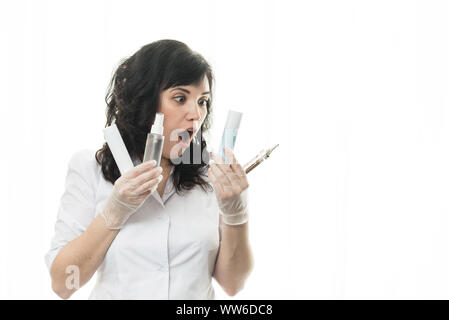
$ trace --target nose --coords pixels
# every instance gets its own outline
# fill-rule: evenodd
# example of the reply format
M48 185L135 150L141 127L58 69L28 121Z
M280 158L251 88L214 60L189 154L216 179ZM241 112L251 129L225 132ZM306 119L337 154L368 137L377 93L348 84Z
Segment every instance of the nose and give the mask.
M199 121L201 119L201 115L200 108L196 103L191 104L193 105L189 110L189 120L194 120Z

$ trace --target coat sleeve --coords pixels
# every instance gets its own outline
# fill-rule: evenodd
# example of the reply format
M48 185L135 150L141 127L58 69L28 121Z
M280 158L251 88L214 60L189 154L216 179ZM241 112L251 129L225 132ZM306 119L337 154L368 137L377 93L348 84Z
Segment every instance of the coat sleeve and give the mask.
M85 149L75 153L69 161L65 182L65 189L60 199L59 208L49 251L45 254L45 262L49 271L52 264L59 251L68 243L81 235L88 227L95 218L95 191L94 187L95 165L94 151Z

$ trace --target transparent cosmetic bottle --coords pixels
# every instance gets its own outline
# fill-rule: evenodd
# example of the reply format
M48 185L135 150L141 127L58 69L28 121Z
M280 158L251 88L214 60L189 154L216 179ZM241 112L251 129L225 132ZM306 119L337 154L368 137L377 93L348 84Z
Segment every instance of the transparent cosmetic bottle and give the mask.
M151 128L151 132L147 136L146 144L145 149L143 160L142 162L144 162L152 160L156 160L156 166L160 166L160 162L164 143L163 128L164 114L160 113L156 113L155 121Z

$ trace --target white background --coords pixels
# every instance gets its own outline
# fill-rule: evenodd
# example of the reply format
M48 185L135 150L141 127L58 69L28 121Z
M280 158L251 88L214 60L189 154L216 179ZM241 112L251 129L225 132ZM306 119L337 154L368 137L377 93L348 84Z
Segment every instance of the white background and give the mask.
M249 175L251 204L250 236L255 258L255 269L236 299L350 299L449 298L449 3L445 1L71 1L11 1L0 1L0 103L1 107L0 299L57 299L52 291L43 256L49 248L69 159L74 152L84 148L99 149L103 141L106 87L118 62L152 41L167 38L180 40L205 56L213 66L217 80L212 144L217 148L228 108L244 111L244 115L235 150L238 160L244 163L262 149L276 143L281 145L269 159ZM71 299L85 299L93 286L92 281L73 295ZM227 298L216 282L217 298Z

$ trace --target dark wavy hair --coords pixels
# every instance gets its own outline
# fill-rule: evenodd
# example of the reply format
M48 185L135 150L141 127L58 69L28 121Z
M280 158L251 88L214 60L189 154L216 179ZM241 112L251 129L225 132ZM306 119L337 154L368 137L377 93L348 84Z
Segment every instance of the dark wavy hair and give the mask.
M106 112L106 127L115 122L121 134L131 158L143 160L146 139L158 108L159 104L160 93L169 88L183 85L200 84L205 75L208 80L211 94L207 107L207 114L196 137L190 144L189 148L185 150L183 156L187 153L190 161L181 161L175 165L172 179L178 195L199 185L204 191L212 191L212 187L204 178L207 172L209 159L207 149L207 144L203 136L211 126L213 74L211 67L201 55L193 51L184 43L174 40L159 40L143 46L131 56L121 60L108 86L105 100L107 105ZM107 143L104 143L101 149L97 150L95 154L96 161L101 165L104 178L113 183L121 176L120 172ZM205 159L193 161L194 149L199 147Z

